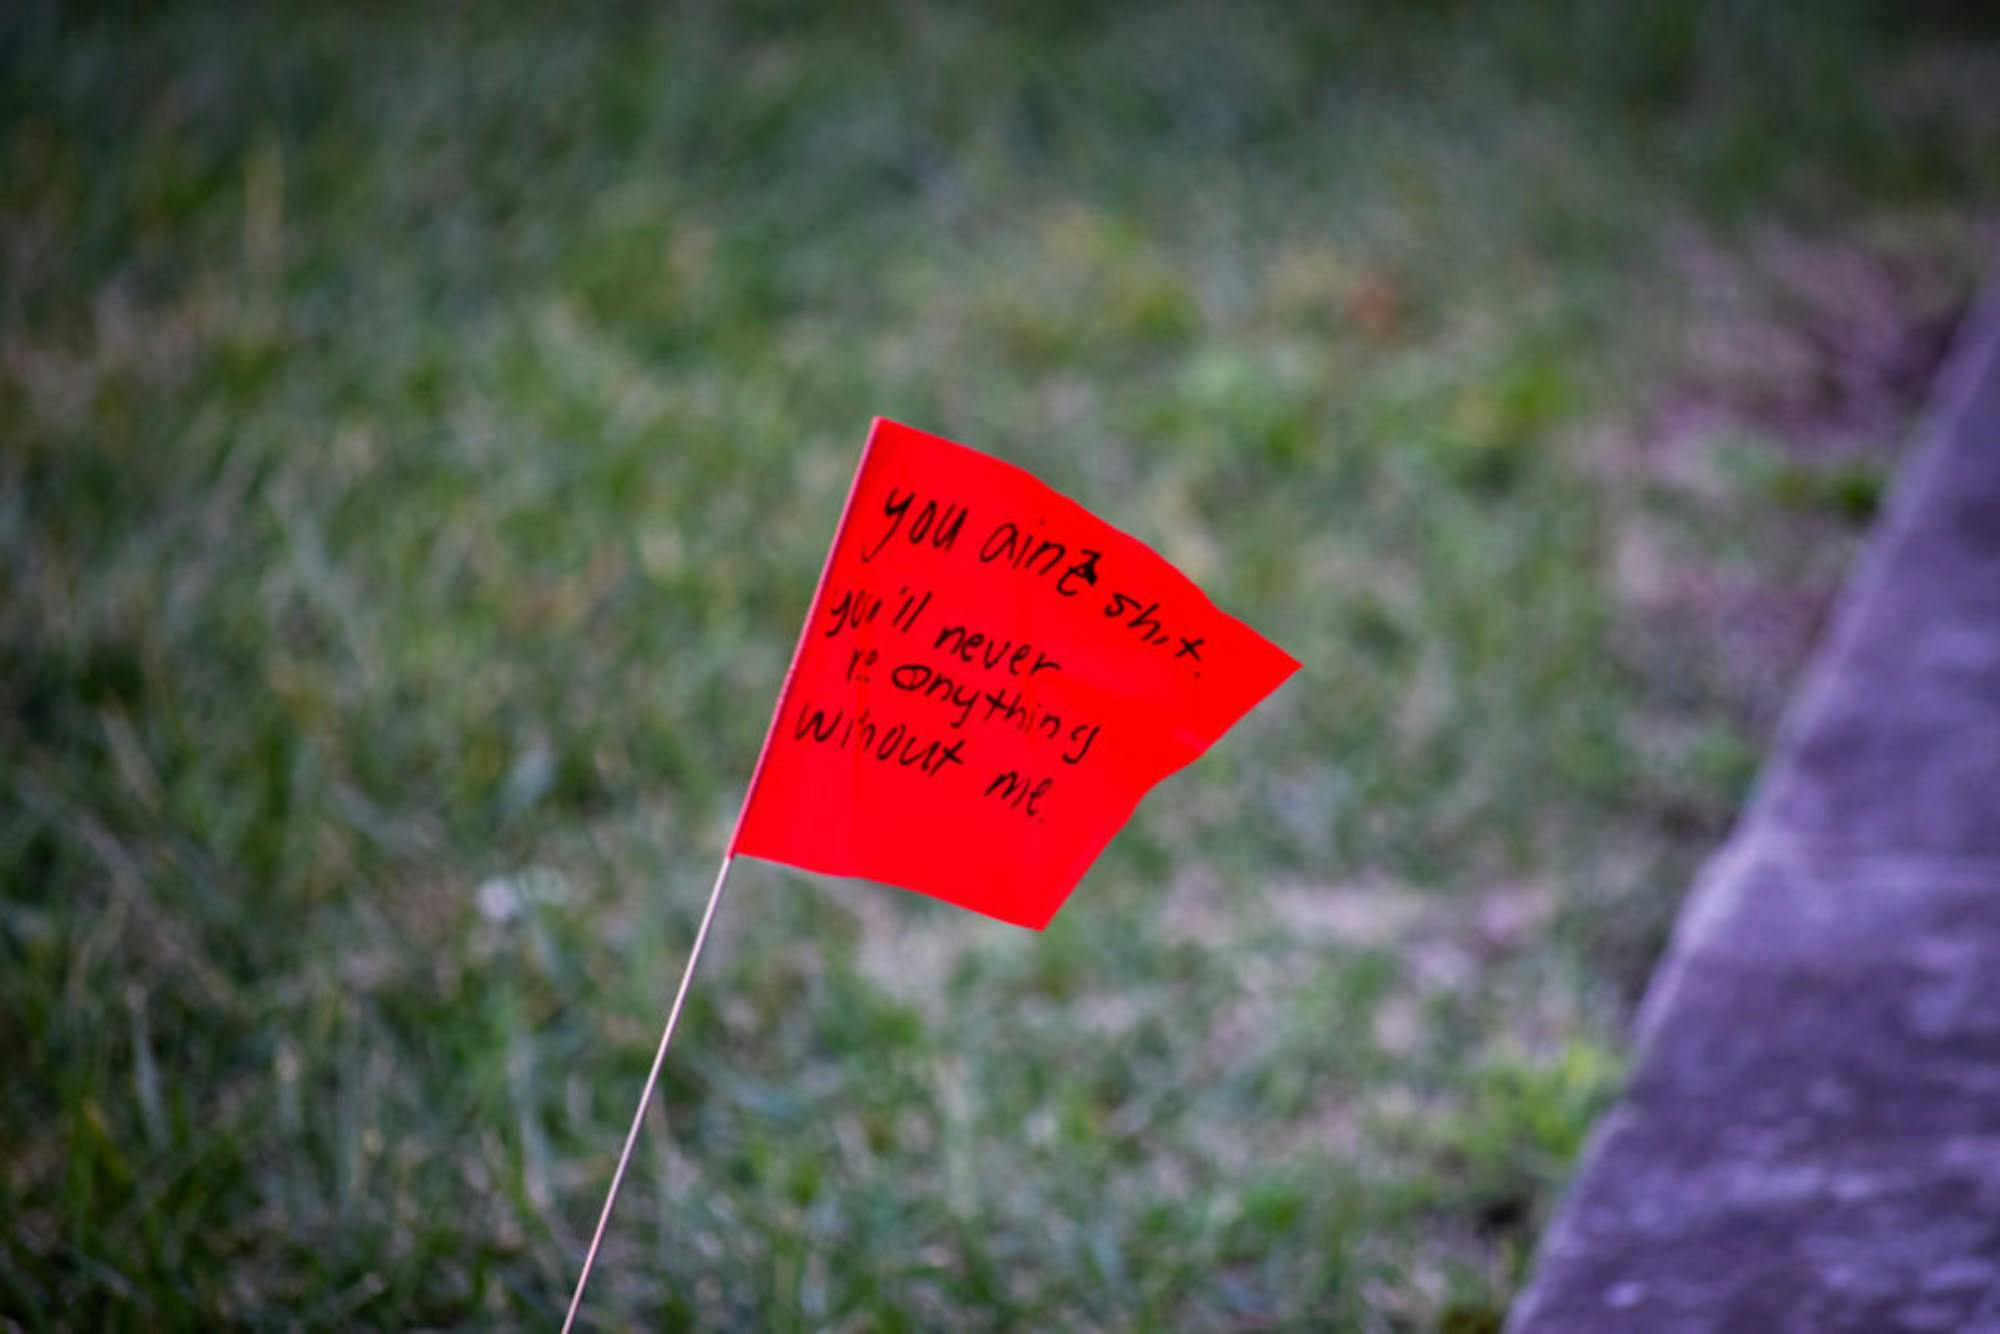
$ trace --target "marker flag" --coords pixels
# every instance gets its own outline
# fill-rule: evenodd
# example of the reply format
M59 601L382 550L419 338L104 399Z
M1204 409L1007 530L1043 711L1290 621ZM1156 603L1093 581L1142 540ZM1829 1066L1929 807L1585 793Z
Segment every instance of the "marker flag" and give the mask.
M1222 611L1164 558L1017 467L940 437L876 418L776 708L730 851L828 874L861 877L924 893L1017 925L1041 930L1148 790L1198 756L1299 667L1289 655Z

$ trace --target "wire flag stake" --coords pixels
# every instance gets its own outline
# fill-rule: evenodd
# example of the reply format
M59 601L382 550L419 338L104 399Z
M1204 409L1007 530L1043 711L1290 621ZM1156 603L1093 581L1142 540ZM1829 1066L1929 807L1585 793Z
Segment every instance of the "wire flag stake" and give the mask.
M580 1273L562 1328L562 1334L570 1334L654 1091L694 973L741 839L743 823L770 756L778 720L788 705L799 662L807 646L814 618L818 615L840 537L846 528L875 437L871 431L836 525L834 541L823 564L792 657L774 703L771 726L766 731L730 840L723 856L670 1011Z
M733 851L723 856L636 1109L587 1252L562 1327L563 1334L570 1334L640 1132L663 1066L664 1059L681 1014L702 951L734 859Z

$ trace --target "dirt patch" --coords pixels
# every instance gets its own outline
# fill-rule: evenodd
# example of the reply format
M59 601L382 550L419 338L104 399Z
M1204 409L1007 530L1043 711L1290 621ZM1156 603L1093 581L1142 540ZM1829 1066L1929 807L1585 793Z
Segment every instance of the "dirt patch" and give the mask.
M1891 459L1899 452L1914 414L1920 409L1973 291L1961 266L1932 252L1876 249L1863 244L1772 237L1753 245L1747 258L1732 261L1699 246L1687 247L1681 265L1698 304L1686 371L1661 410L1668 436L1724 426L1749 427L1803 456L1823 458L1862 453Z
M1690 311L1679 368L1633 425L1593 441L1592 458L1614 496L1610 571L1623 613L1616 639L1623 659L1653 684L1658 699L1711 712L1718 703L1754 743L1767 740L1906 446L1980 277L1968 256L1989 253L1998 233L1988 227L1983 235L1897 239L1891 244L1765 236L1736 255L1691 242L1679 256Z

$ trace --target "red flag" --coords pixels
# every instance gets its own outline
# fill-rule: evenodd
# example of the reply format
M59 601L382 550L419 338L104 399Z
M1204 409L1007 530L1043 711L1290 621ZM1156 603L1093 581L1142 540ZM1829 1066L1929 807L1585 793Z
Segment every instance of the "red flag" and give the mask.
M913 889L1024 927L1043 928L1146 791L1199 755L1299 666L1289 655L1223 612L1162 557L1018 468L942 438L882 418L875 419L747 796L730 852Z

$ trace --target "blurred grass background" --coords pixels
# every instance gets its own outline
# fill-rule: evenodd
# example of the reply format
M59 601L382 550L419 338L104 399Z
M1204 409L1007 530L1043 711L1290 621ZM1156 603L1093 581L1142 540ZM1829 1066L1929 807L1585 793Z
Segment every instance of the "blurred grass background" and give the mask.
M1292 686L1148 803L1044 937L896 892L741 867L586 1309L597 1322L671 1328L1497 1328L1574 1152L1620 1078L1628 1017L1692 868L1721 836L1992 241L2000 177L2000 49L1975 7L1938 4L1237 4L755 4L533 13L519 6L10 7L0 26L0 1311L7 1328L549 1327L560 1313L870 415L888 414L1016 460L1153 544L1307 664Z

